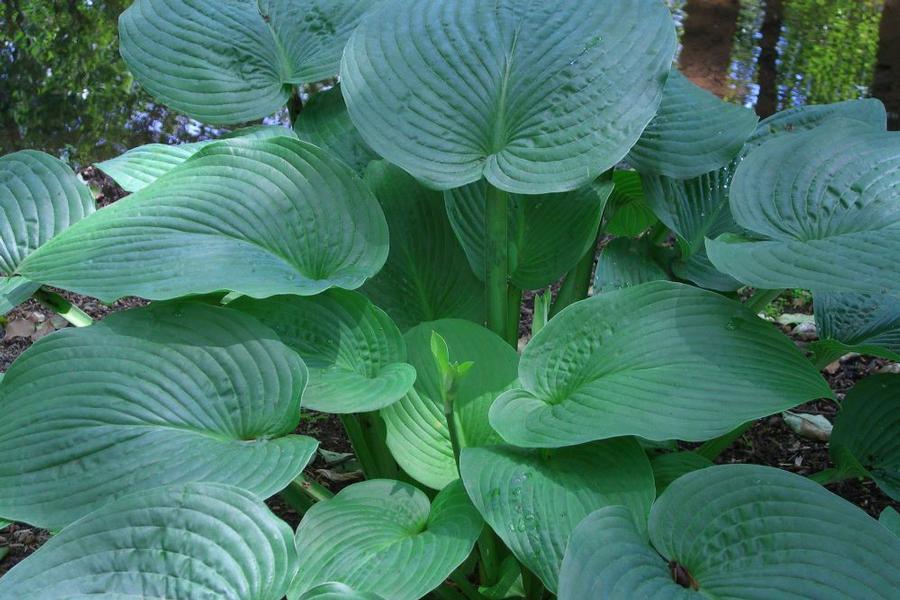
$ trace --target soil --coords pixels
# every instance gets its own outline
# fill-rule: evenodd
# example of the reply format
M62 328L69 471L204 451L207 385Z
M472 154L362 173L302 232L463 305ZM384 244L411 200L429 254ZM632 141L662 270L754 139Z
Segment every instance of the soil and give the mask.
M751 463L772 466L803 475L815 473L831 466L826 443L811 441L800 437L786 426L780 414L759 421L717 459L721 463ZM0 548L8 548L7 555L0 560L0 576L33 552L50 538L47 531L20 524L13 524L0 531ZM323 451L335 453L351 453L352 449L337 416L304 410L297 433L317 438ZM880 359L850 355L829 366L825 373L839 400L855 382L868 375L889 367L889 363ZM876 518L887 505L900 509L900 504L892 501L870 481L848 480L827 487ZM321 451L307 470L306 475L335 492L361 477L350 468L338 473L328 465ZM147 303L139 298L125 298L109 306L94 299L58 291L97 321L114 312ZM99 192L98 203L105 205L127 195L97 169L87 168L80 173ZM0 339L0 372L5 372L11 363L35 341L28 337L4 338ZM9 322L24 318L39 323L51 322L52 314L32 299L6 316ZM271 509L294 528L302 518L278 495L267 502ZM534 292L525 292L519 332L523 340L529 339L533 310ZM777 308L783 312L808 313L812 310L805 297L786 294ZM830 401L818 401L796 408L794 412L820 414L832 421L838 406ZM779 326L803 348L810 340L808 333L800 335L796 326ZM558 284L551 287L554 295L560 290ZM65 326L54 319L57 325Z

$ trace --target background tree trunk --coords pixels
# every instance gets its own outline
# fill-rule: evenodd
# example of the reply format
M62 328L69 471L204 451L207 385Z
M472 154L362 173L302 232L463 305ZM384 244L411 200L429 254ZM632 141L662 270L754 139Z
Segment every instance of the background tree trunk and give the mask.
M758 79L759 91L756 112L762 118L768 117L779 110L779 96L777 80L778 44L782 31L784 11L783 0L767 0L761 32L760 51L758 63Z
M740 10L740 0L688 0L685 7L686 16L682 41L682 49L679 61L682 72L695 83L721 97L728 93L728 77L730 69L732 49Z
M888 110L889 128L893 130L900 130L900 0L885 0L880 27L880 32L878 52L872 88L872 95L882 101Z

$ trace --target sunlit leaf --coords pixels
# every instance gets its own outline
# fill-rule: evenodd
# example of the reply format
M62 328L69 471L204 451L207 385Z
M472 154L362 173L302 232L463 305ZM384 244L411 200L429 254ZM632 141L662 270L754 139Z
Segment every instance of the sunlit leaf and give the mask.
M225 600L281 600L297 569L297 552L290 528L269 511L259 499L244 490L224 485L195 483L154 489L128 495L84 517L54 536L37 551L0 579L0 597L21 600L43 600L49 598L116 600L127 598L213 598Z
M108 302L130 294L156 300L227 290L255 297L266 297L278 294L313 295L331 287L356 288L381 268L388 251L387 227L379 205L366 186L347 166L317 147L286 137L263 139L235 139L212 144L147 187L90 216L40 248L18 268L27 278L96 297Z
M365 140L378 154L438 189L450 189L485 179L497 187L516 193L548 193L578 189L618 163L627 153L656 112L675 49L675 32L669 11L658 0L636 0L626 3L586 3L575 0L552 0L540 3L426 0L388 0L362 20L347 45L340 71L348 112Z
M253 318L230 309L189 302L151 305L114 314L88 328L65 329L36 342L10 367L0 387L0 515L55 530L124 494L173 483L204 481L230 483L266 498L285 487L310 460L318 443L310 437L292 435L299 421L300 396L307 382L306 369L298 355L283 344L274 333Z
M768 467L749 465L723 465L692 472L671 484L651 509L649 521L649 539L626 509L614 506L598 510L582 521L573 535L561 569L559 600L676 600L726 598L738 600L785 599L847 600L851 599L891 600L900 585L900 570L893 568L900 553L900 540L858 508L803 477Z
M508 442L527 447L557 447L624 435L636 435L652 440L677 439L699 441L725 434L741 424L822 397L832 397L826 382L787 337L738 303L711 292L669 282L655 282L604 293L570 306L549 322L526 346L519 364L520 388L503 393L491 407L490 423Z
M355 413L376 410L397 401L408 392L416 378L416 370L406 362L406 349L401 333L387 315L358 293L335 289L313 297L279 296L263 300L242 298L227 305L232 308L248 313L273 330L285 344L300 354L309 370L309 383L303 396L303 407L329 413Z
M392 600L417 600L436 587L468 556L482 528L482 522L459 482L449 485L431 502L423 492L409 484L386 480L374 480L351 485L329 500L315 504L306 514L297 531L297 544L302 550L299 572L288 594L289 600L295 600L315 586L328 582L342 583L360 592L371 592Z

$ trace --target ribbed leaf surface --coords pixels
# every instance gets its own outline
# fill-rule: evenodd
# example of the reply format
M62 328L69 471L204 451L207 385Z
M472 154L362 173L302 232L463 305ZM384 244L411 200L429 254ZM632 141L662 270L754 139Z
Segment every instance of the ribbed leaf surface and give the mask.
M850 352L875 355L900 361L900 297L894 294L864 293L837 293L815 292L814 297L814 309L817 333L820 339L813 346L824 361L829 357L833 360Z
M697 600L715 598L742 600L891 600L900 586L900 540L861 510L805 478L772 468L752 465L722 465L696 471L673 482L654 505L649 518L650 543L621 506L601 509L583 521L573 535L560 573L560 600L673 600ZM686 588L674 581L672 571L677 569Z
M302 551L300 569L288 595L289 600L296 600L300 595L325 582L340 582L360 592L370 592L392 600L417 600L439 585L470 553L483 525L460 482L449 485L431 502L423 492L409 484L386 480L372 480L350 486L331 499L317 504L306 514L297 532L297 545Z
M858 121L832 120L809 132L779 137L751 151L737 169L731 186L730 204L735 221L750 233L744 236L725 235L707 243L710 258L717 268L746 284L766 289L797 287L827 291L900 293L900 204L896 200L896 191L900 183L900 134L881 132Z
M653 247L646 239L635 240L626 238L618 238L608 243L601 251L594 276L593 293L597 294L653 281L670 279L664 269L655 261L651 252Z
M673 452L660 454L651 458L651 464L655 478L657 495L661 494L673 481L690 472L708 467L713 464L710 460L694 452L684 451L680 452Z
M742 106L726 102L694 84L676 69L673 69L668 78L659 110L627 157L627 161L642 174L665 176L684 179L694 178L726 166L737 156L745 142L756 129L758 119L752 111Z
M192 156L204 147L217 141L211 140L177 145L159 144L149 144L134 148L117 157L95 164L100 169L126 191L135 192L145 187ZM278 126L258 126L238 130L225 136L225 138L246 137L260 139L282 136L296 137L292 130Z
M293 124L294 130L301 139L328 150L341 159L358 173L364 173L367 165L378 157L362 139L348 115L339 85L331 89L317 94L309 101Z
M597 232L606 203L614 187L607 175L585 187L571 192L539 195L511 195L509 217L510 261L510 279L520 289L540 289L554 283L574 266L596 242ZM486 181L445 192L447 212L454 230L465 251L473 272L483 279L484 271Z
M451 189L485 178L496 187L518 193L550 193L580 188L621 161L656 112L675 49L675 32L669 11L657 0L636 0L626 3L551 0L544 2L496 1L388 0L362 20L346 46L341 69L343 91L351 117L364 138L379 155L439 189Z
M624 506L636 522L644 523L655 495L653 476L648 459L634 438L622 438L551 451L526 450L509 446L497 446L464 449L459 466L469 495L484 518L521 562L539 576L550 591L556 591L560 565L571 533L586 515L604 506Z
M308 378L302 360L259 321L234 310L188 302L152 305L115 314L88 328L62 330L35 343L9 368L0 388L0 515L55 530L122 495L166 484L201 481L230 483L266 498L286 486L306 465L318 444L310 437L291 435L299 421L300 396Z
M0 157L0 274L12 275L27 256L43 244L95 210L94 200L89 189L80 182L70 168L58 159L44 153L30 150L24 150Z
M300 597L299 600L382 600L382 597L372 593L364 592L358 592L349 587L339 583L326 583L311 589Z
M879 374L870 376L856 384L847 395L836 418L829 448L830 454L840 470L849 475L872 477L881 489L895 500L900 501L900 375Z
M111 600L165 598L188 600L214 598L222 600L281 600L297 568L297 552L290 528L269 511L259 499L244 490L224 485L195 483L159 488L128 495L82 518L53 537L36 552L0 579L0 597L21 600L44 600L48 598L64 598L68 600Z
M229 303L229 307L250 314L277 333L280 339L302 357L309 370L309 383L303 396L303 407L330 413L352 413L376 410L397 401L408 392L416 378L416 370L406 362L406 349L401 333L387 315L358 293L335 289L313 297L279 296L263 300L245 298Z
M379 205L366 186L347 166L317 147L286 137L266 139L235 139L210 145L144 189L91 216L33 253L18 270L27 278L111 301L130 294L156 300L228 290L258 298L282 294L313 295L331 287L356 288L381 268L388 252L387 227Z
M812 399L832 396L824 380L786 336L739 304L712 292L668 282L654 282L610 292L571 305L547 324L525 348L518 369L522 389L504 392L491 407L490 423L508 442L527 447L557 447L624 435L636 435L652 440L678 439L700 441L721 435L748 421L796 406Z
M138 0L121 15L119 23L121 53L138 82L158 100L201 121L214 124L230 124L251 121L270 115L283 106L291 94L291 84L314 82L336 75L344 44L364 12L373 4L374 0L264 0L258 3L252 0Z
M887 115L883 103L876 99L862 99L822 105L811 105L796 107L779 112L761 121L756 130L747 143L749 149L780 137L793 135L814 129L826 122L835 119L848 119L857 121L876 130L885 131L887 124Z
M390 253L384 268L360 290L378 306L384 309L404 331L423 322L449 318L460 318L482 323L484 317L484 287L468 267L465 254L455 236L445 211L442 195L426 188L400 169L383 161L370 164L365 178L378 199L386 216L390 232Z
M418 374L414 393L380 411L387 428L387 443L394 457L405 472L421 483L431 488L440 489L459 478L447 423L443 410L442 382L430 347L432 332L438 332L448 344L451 360L460 363L473 361L472 369L459 382L454 406L461 444L469 447L501 443L502 439L491 428L487 418L490 405L499 393L510 386L517 377L518 354L505 341L482 326L464 320L444 320L421 324L407 332L405 336L410 361Z

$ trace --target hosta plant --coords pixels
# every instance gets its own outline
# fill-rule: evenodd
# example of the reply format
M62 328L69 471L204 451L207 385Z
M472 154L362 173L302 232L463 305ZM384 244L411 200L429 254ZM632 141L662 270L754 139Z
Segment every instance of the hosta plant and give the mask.
M831 468L808 478L760 465L713 465L716 456L754 421L814 400L835 398L817 368L852 350L897 359L900 343L900 136L886 132L883 106L874 99L788 110L765 121L698 88L675 69L676 27L661 0L493 0L137 0L120 18L121 54L139 83L160 101L202 122L236 128L222 139L179 146L149 145L96 165L132 194L101 211L67 165L27 150L0 158L0 267L4 313L33 295L77 325L41 339L16 360L0 382L0 517L51 530L51 541L0 579L2 599L72 598L454 600L732 599L891 600L900 592L898 516L891 508L878 521L821 486L843 478L866 477L898 499L898 375L883 374L864 381L847 395L834 426ZM318 441L298 432L304 408L339 415L366 480L329 490L307 472ZM812 289L820 339L807 354L758 314L784 288ZM70 292L109 302L132 295L150 302L95 322L71 304ZM277 494L303 516L294 532L262 502ZM519 331L523 292L536 292L530 331ZM257 124L287 105L291 128Z

